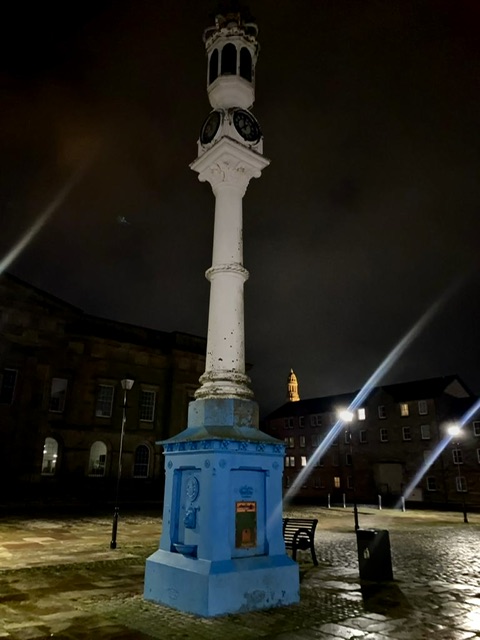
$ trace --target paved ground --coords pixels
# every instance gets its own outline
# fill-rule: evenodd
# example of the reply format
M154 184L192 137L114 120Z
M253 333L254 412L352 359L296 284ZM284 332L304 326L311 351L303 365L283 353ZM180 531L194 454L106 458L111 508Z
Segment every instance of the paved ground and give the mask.
M389 530L395 581L384 584L360 582L352 514L349 509L295 509L295 515L320 518L315 544L321 566L313 567L306 553L301 559L301 603L290 607L213 619L203 619L142 601L144 560L157 546L162 520L150 515L121 515L118 533L118 549L109 550L111 519L102 517L22 519L0 519L0 637L15 640L63 639L130 640L240 639L289 640L335 639L392 640L466 640L480 637L480 515L469 515L470 524L464 524L461 515L389 510L378 511L361 507L360 527Z

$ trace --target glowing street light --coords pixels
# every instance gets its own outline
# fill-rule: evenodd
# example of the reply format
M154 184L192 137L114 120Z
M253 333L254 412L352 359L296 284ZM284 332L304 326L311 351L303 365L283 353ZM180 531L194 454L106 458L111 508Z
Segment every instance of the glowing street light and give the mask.
M454 443L457 447L460 454L457 459L457 488L461 493L462 497L462 501L463 517L464 523L468 523L468 519L466 510L465 495L463 488L461 477L460 466L460 461L463 457L463 452L461 448L461 441L462 435L460 426L456 424L452 424L446 429L452 440L455 439Z
M352 482L353 502L354 524L355 532L359 529L358 511L356 497L356 488L353 455L351 424L354 418L354 414L349 410L339 410L338 415L339 419L345 423L347 427L345 432L347 436L346 440L348 441L350 452L350 457L352 469Z
M116 541L119 511L119 492L122 469L122 462L123 444L125 429L127 401L127 393L133 386L135 380L126 378L121 381L122 388L124 392L123 403L123 408L122 423L120 441L119 455L118 470L116 492L114 513L112 527L112 538L110 544L110 549L116 549Z

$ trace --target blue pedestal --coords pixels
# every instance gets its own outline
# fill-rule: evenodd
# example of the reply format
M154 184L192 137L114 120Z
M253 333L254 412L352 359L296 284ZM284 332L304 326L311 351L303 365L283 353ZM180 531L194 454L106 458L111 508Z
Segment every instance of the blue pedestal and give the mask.
M189 426L184 432L165 442L166 474L163 526L159 549L146 560L144 597L149 600L206 617L286 605L299 601L299 566L286 555L282 531L282 483L284 444L256 429L257 404L251 401L236 399L206 399L193 401L189 408Z

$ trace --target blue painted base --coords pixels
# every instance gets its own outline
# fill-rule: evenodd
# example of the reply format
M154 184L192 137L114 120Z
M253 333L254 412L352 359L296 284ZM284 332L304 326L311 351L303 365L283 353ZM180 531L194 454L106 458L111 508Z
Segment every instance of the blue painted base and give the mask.
M146 565L144 598L159 604L163 604L179 610L207 617L219 616L230 613L240 613L293 604L299 602L299 574L298 565L285 555L241 558L221 561L212 561L190 558L159 549L147 559Z

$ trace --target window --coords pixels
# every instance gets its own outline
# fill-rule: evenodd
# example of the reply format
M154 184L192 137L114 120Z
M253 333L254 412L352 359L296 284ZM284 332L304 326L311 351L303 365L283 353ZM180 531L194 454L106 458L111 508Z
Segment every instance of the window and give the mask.
M155 405L156 397L156 392L151 390L146 390L142 389L140 393L139 412L139 417L140 421L153 422L154 418Z
M307 463L307 457L305 456L301 456L301 465L302 467L306 467Z
M359 435L359 439L360 443L367 443L367 431L365 430L360 430Z
M114 392L114 387L110 385L99 385L98 389L96 406L95 415L97 417L111 417L112 413L112 409Z
M231 43L227 43L223 48L221 55L221 75L236 75L237 59L237 51L235 45Z
M346 453L345 458L345 462L346 466L352 466L352 456L350 453Z
M299 419L299 426L301 427L305 427L305 418L304 416L300 416Z
M403 417L408 417L409 415L409 407L408 403L400 403L400 415Z
M357 411L357 416L359 421L364 421L366 418L366 412L365 408L359 408Z
M477 449L477 460L479 463L480 465L480 449Z
M324 465L323 458L318 458L315 466L319 467L323 467Z
M341 485L340 484L340 477L335 476L334 479L334 488L339 489Z
M345 444L350 444L352 440L352 435L350 430L346 430L344 434L344 440Z
M58 456L58 444L56 440L48 436L45 440L43 451L41 475L54 475Z
M287 417L289 418L285 418L285 428L293 428L294 426L294 418L292 417Z
M246 80L250 82L252 81L252 60L250 52L246 47L242 47L240 51L240 76Z
M285 485L287 488L290 487L291 483L291 480L290 476L285 476Z
M52 378L50 394L49 407L49 411L53 412L62 413L64 409L65 405L65 401L68 383L68 379L58 378Z
M0 371L0 404L12 404L13 400L16 383L17 375L17 371L12 369L4 369Z
M325 488L325 484L324 481L322 477L317 477L319 478L314 478L313 484L314 488L318 489Z
M431 438L430 431L430 425L426 424L425 425L421 425L421 439L423 440L427 440Z
M419 400L418 403L418 411L419 415L427 415L428 413L427 401L425 400Z
M301 436L303 435L299 436L299 445L302 449L303 448L306 446L306 440L305 436Z
M314 427L316 426L321 427L322 425L322 419L320 414L310 415L310 425Z
M209 84L213 83L218 76L218 50L214 49L211 55L209 63Z
M147 445L140 445L135 449L134 463L133 476L136 478L148 478L149 465L150 451Z
M353 490L353 477L351 476L347 476L346 481L347 489Z
M453 463L457 465L463 464L463 457L462 450L460 449L453 449L452 451Z
M380 428L380 441L383 442L388 442L388 431L386 428L382 428L381 430Z
M455 478L456 482L456 488L457 492L466 492L467 490L467 486L465 477L461 476L458 476Z
M295 446L295 438L292 436L291 435L288 439L288 447L290 448L294 448Z
M295 457L293 456L286 456L285 459L285 467L295 467Z
M312 435L311 438L311 446L316 448L317 447L318 447L320 441L318 435Z
M473 424L473 430L474 436L479 437L480 435L480 421L474 421Z
M92 476L105 476L107 449L105 444L101 441L97 441L92 444L90 451L89 466L88 474Z
M427 476L426 481L427 487L427 491L437 491L436 477L432 476Z
M404 441L408 441L412 440L411 433L411 428L407 426L406 427L402 427L402 437Z
M380 419L384 419L387 417L386 414L386 410L384 405L379 405L377 409L378 411L378 416Z

